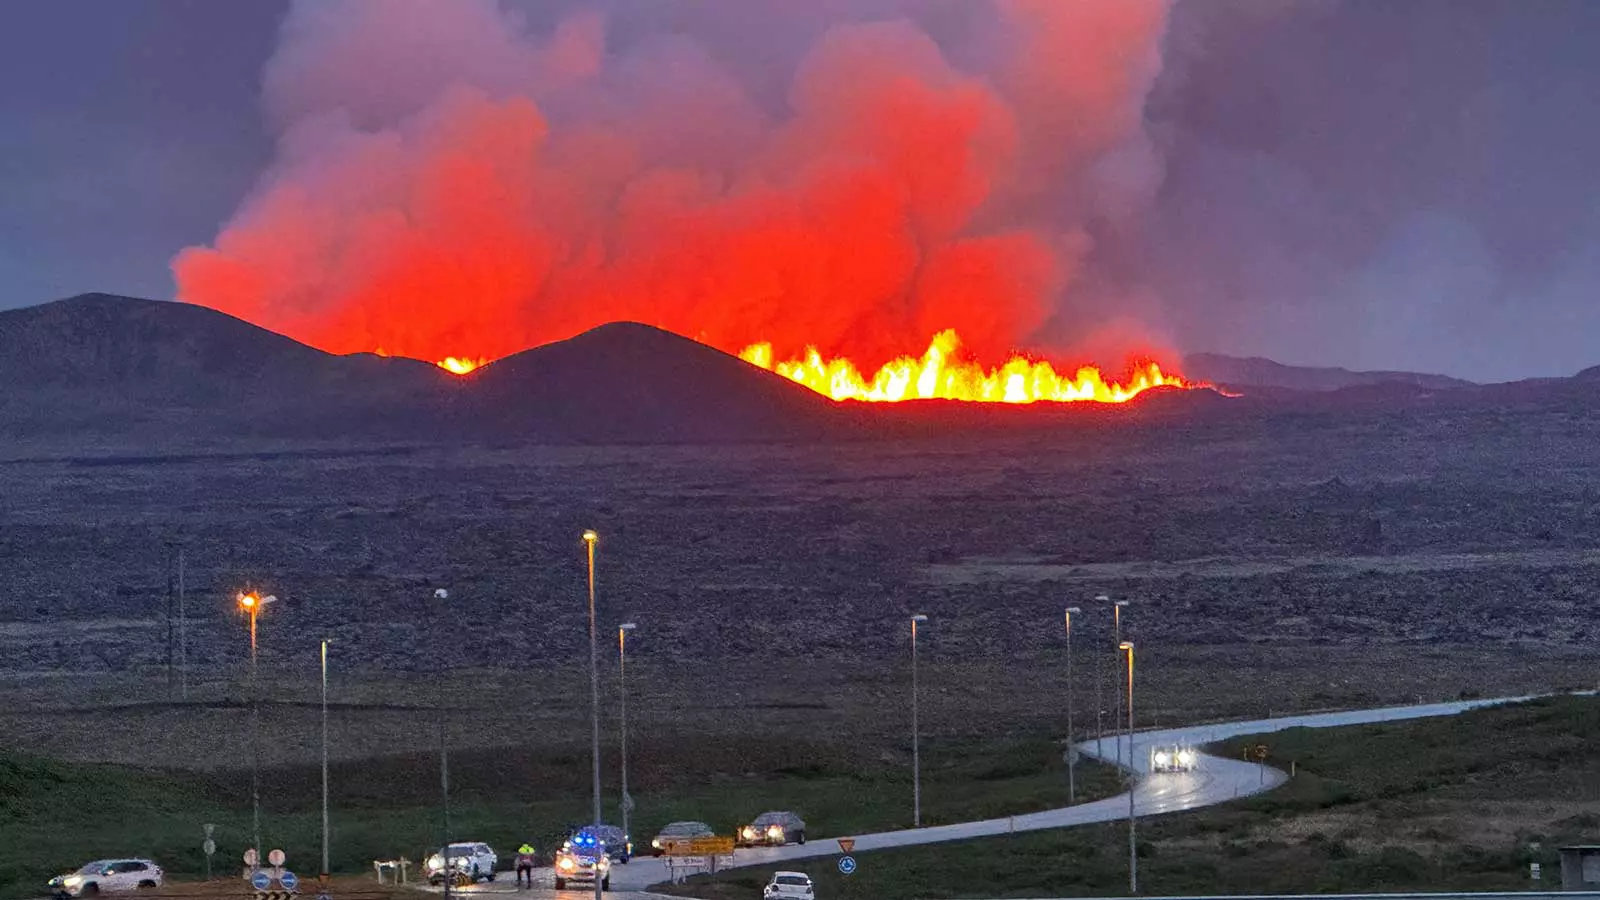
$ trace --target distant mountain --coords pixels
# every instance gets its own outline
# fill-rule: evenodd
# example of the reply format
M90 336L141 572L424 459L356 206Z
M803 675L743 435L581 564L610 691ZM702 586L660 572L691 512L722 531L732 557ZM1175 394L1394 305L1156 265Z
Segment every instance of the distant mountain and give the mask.
M281 441L374 442L462 440L568 443L781 441L851 435L859 428L859 414L805 388L714 349L649 326L621 322L505 358L459 378L425 362L367 354L333 355L207 308L182 303L88 294L35 307L0 312L0 455L132 447L241 449Z
M721 442L807 440L843 436L857 428L857 413L787 379L755 367L721 351L652 326L622 321L603 325L564 341L537 347L488 364L464 377L468 387L460 401L461 428L480 436L552 435L583 442Z
M1333 391L1351 387L1396 384L1428 389L1448 389L1471 386L1472 382L1436 374L1390 371L1354 371L1343 368L1290 366L1262 357L1243 358L1209 353L1197 353L1185 357L1183 373L1186 377L1228 387L1247 388L1276 388L1300 391Z

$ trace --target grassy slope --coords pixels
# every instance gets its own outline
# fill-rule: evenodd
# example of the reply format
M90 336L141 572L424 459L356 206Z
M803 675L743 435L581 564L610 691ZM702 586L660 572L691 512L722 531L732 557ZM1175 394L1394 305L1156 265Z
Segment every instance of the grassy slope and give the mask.
M1285 767L1293 760L1297 775L1284 789L1225 807L1147 820L1140 825L1141 892L1155 895L1414 890L1528 889L1527 863L1543 861L1547 886L1559 878L1556 851L1563 843L1594 840L1600 821L1592 810L1600 792L1600 755L1591 751L1600 739L1600 699L1564 698L1434 720L1329 730L1304 729L1222 744L1216 752L1236 754L1247 744L1268 743L1271 760ZM830 858L803 867L819 882L819 895L831 898L912 898L1082 896L1119 894L1127 889L1127 831L1121 824L861 854L859 871L848 879L837 874ZM710 900L752 897L772 870L751 868L669 890Z
M6 854L0 866L0 897L33 895L48 876L101 855L148 855L179 877L203 873L202 823L217 823L217 872L235 869L249 834L248 772L211 779L101 765L69 764L0 753L0 846L31 848L27 854ZM805 816L816 837L890 828L909 824L910 773L895 759L864 763L861 748L787 746L780 752L754 739L746 745L701 749L698 759L657 754L641 772L633 832L641 844L666 820L699 817L726 831L767 808L794 808ZM528 838L547 850L566 824L587 817L587 755L481 751L452 755L452 831L457 837L487 840L504 853ZM952 822L1065 805L1066 787L1059 745L1043 734L1021 734L1001 740L931 740L924 745L924 818L931 823ZM415 859L440 836L436 757L425 755L374 760L333 770L333 870L370 872L370 860L403 854ZM288 852L290 868L304 875L316 871L320 838L319 777L315 767L266 772L263 781L263 840ZM1085 765L1080 771L1080 796L1103 796L1116 790L1115 777L1104 767ZM528 798L514 787L529 778L538 784L573 785L573 791Z

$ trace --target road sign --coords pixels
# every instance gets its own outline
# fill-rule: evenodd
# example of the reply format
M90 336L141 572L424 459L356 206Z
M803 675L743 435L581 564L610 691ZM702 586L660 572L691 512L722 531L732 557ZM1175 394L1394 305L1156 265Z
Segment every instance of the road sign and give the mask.
M840 848L841 852L846 854L850 853L853 849L855 842L853 838L839 838L837 841Z
M272 879L268 873L264 871L256 871L251 878L251 885L258 891L265 891L270 887Z
M271 865L275 867L281 867L284 863L286 858L284 852L280 849L274 849L268 853L268 860Z
M857 868L856 860L851 856L846 855L841 857L838 861L837 865L840 873L847 876L853 874Z
M256 848L251 848L246 850L243 856L243 861L246 866L255 867L258 863L258 854Z
M685 841L681 840L673 841L666 846L666 854L672 856L725 856L734 853L734 839L730 837L709 837L705 838L695 838Z
M1263 744L1259 744L1254 747L1254 757L1259 762L1264 761L1268 758L1269 752L1267 745Z
M284 889L291 892L296 891L299 883L297 876L291 871L284 871L279 878L279 882Z
M208 837L203 843L202 848L205 855L209 856L215 854L216 846L214 841Z

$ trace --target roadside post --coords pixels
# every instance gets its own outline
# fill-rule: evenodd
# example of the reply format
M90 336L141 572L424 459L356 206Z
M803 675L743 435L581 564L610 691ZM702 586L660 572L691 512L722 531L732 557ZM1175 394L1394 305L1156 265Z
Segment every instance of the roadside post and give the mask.
M212 879L212 858L216 850L216 845L213 837L215 825L207 822L203 827L205 835L202 845L202 849L205 856L206 877L207 882Z
M837 843L842 854L836 864L838 872L843 876L851 876L858 870L858 864L852 854L856 841L852 838L838 838ZM855 892L853 889L849 891L849 895L854 896Z

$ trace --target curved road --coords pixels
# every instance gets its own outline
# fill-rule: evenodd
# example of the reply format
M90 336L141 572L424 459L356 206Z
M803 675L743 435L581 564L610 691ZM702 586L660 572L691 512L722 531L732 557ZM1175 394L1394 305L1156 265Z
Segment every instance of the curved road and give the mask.
M1207 807L1275 788L1288 778L1276 768L1202 754L1194 772L1153 774L1147 770L1150 747L1178 744L1198 746L1239 736L1266 733L1299 727L1324 728L1453 715L1467 710L1535 699L1526 696L1313 714L1138 732L1132 738L1131 767L1138 779L1132 795L1136 814L1141 817ZM1128 794L1043 812L958 824L857 835L853 852L917 845L1122 820L1128 813ZM839 855L835 840L817 838L802 846L739 850L736 866L744 867ZM641 891L670 877L663 860L644 857L612 870L612 888L619 894ZM1119 743L1124 756L1128 756L1128 738L1121 736L1078 744L1083 754L1116 764ZM505 892L515 889L502 872L502 880L468 889L461 893ZM548 868L539 872L543 883L550 884ZM581 892L568 891L551 896L579 896Z

